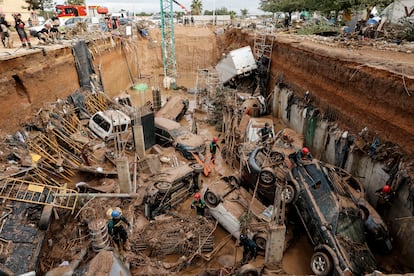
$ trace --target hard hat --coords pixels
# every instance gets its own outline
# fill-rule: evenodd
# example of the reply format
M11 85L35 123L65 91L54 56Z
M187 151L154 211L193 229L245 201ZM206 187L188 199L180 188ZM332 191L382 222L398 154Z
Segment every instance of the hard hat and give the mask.
M391 192L391 187L389 185L385 185L382 189L382 192L387 194Z
M120 212L115 210L114 210L111 215L113 218L118 218L120 216Z
M197 199L200 199L201 197L199 193L195 193L194 197Z
M307 147L303 147L302 150L302 154L306 154L305 155L309 154L309 149Z
M269 122L265 122L265 127L269 127L270 126Z
M217 142L218 141L218 137L214 136L216 137L213 137L213 142Z

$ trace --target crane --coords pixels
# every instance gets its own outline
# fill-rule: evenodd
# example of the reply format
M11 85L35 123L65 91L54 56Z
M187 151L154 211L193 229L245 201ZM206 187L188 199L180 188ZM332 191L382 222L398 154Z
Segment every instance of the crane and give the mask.
M162 39L162 52L163 56L164 76L164 87L170 87L170 84L172 84L174 89L176 88L176 77L177 77L175 49L174 34L174 21L173 4L173 0L160 0L161 19Z
M186 13L186 15L190 14L190 12L186 7L175 0L172 0L172 1L183 9Z

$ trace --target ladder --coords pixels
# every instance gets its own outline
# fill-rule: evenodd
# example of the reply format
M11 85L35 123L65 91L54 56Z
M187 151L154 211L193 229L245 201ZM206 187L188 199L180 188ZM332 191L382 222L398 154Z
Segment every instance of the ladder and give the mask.
M257 30L255 31L254 46L254 54L257 60L263 56L267 58L269 60L268 65L267 71L269 71L270 67L272 53L275 36L274 30L273 26L270 25L269 26L267 22L264 29Z
M52 205L55 207L69 210L73 213L78 199L77 192L74 190L63 187L52 186L20 179L12 178L4 178L0 185L0 198L7 200L11 200L35 204L46 205Z

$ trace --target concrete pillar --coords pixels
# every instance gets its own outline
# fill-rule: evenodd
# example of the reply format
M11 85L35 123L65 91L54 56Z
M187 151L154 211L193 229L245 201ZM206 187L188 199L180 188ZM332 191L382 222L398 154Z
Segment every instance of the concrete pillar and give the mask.
M139 158L143 158L145 155L145 144L143 130L143 126L141 125L137 125L133 126L134 141L136 153L138 154Z
M265 259L265 264L267 265L278 264L282 261L284 248L285 239L286 227L285 225L279 225L271 223L268 230L268 236L266 244Z
M129 166L128 158L123 157L116 160L116 165L120 189L120 193L131 193L132 191L131 181L130 177Z

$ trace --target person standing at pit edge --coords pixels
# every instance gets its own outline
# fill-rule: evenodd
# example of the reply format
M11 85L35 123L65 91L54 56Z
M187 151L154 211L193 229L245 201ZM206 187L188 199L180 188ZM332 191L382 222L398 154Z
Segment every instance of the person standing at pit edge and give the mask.
M25 26L25 24L21 18L21 14L19 13L13 15L15 20L15 28L22 43L22 47L26 48L26 43L29 48L31 48L31 44L28 37L26 32L24 28Z

